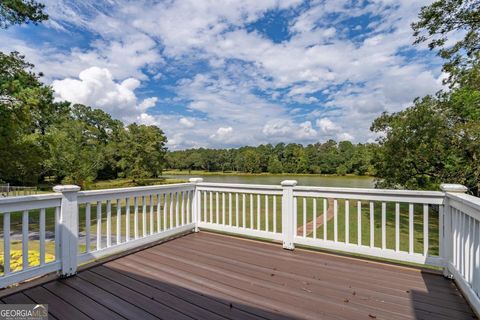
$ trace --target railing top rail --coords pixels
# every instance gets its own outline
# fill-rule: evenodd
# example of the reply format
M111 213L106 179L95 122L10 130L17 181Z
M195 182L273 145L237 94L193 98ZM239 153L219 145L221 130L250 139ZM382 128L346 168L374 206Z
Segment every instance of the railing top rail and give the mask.
M223 188L244 189L265 190L276 190L281 191L282 189L283 188L279 185L270 185L248 184L241 184L221 183L207 182L203 182L196 185L199 187L212 187Z
M179 184L157 185L153 186L107 189L87 191L82 191L78 192L78 202L79 204L91 202L124 198L131 197L148 196L156 193L160 194L168 192L189 191L193 191L196 185L192 183L177 183Z
M34 201L38 201L55 199L59 199L61 198L61 194L56 193L52 192L52 193L36 195L17 196L15 197L0 197L0 205L8 203L17 203Z
M445 196L443 192L437 191L419 191L407 190L385 189L350 188L326 187L298 186L293 188L295 196L320 197L340 198L347 199L373 201L400 202L432 204L436 204L440 205L444 203Z
M472 195L460 193L451 193L447 192L446 195L449 199L453 199L465 204L475 209L480 211L480 198L476 197Z
M11 197L0 198L0 213L13 212L27 210L31 210L35 209L52 207L59 206L61 201L62 195L57 193L50 193L52 194L34 195Z
M460 193L452 193L448 192L444 195L451 201L448 203L454 207L473 217L478 220L480 220L480 198L471 195Z
M424 196L437 197L439 198L444 197L444 192L440 191L409 190L393 189L382 189L360 188L338 187L328 187L306 186L295 186L293 191L317 191L324 192L341 193L345 193L378 194L393 195L412 196L419 196L426 197Z
M177 189L187 187L194 187L195 185L191 183L175 183L177 184L155 185L151 186L133 187L119 188L107 189L103 189L83 191L78 192L78 197L86 196L99 195L122 194L136 192L152 191L161 190Z

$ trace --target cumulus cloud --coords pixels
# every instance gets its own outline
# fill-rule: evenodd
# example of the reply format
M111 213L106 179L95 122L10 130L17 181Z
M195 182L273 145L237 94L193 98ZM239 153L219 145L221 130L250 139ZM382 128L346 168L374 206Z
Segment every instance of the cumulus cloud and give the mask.
M335 123L328 118L320 118L322 119L317 119L316 123L317 127L319 127L322 133L330 135L336 133L341 130L340 126Z
M262 131L269 139L269 140L274 142L293 141L314 142L318 137L317 131L313 127L311 121L306 121L302 123L296 123L291 120L287 119L272 119L265 124Z
M179 123L184 126L188 128L190 128L194 127L195 123L194 125L194 120L189 119L184 117L182 117L181 119L180 117Z
M350 134L345 132L346 133L342 133L337 136L338 140L341 141L351 141L355 138Z
M232 127L221 127L217 129L217 130L214 134L210 136L211 138L212 139L217 140L221 140L227 138L232 135L233 129Z
M78 79L68 78L61 80L56 80L52 82L52 87L55 92L56 99L61 100L66 100L75 103L83 104L104 110L109 113L114 117L130 122L141 118L143 122L154 121L144 112L156 104L157 97L150 97L140 101L137 97L135 91L141 84L138 79L128 78L120 82L116 82L108 69L95 67L91 67L80 72Z
M50 18L50 26L59 32L72 33L85 30L91 34L86 45L55 47L52 43L35 45L15 38L10 29L0 35L0 50L20 50L45 73L47 81L55 79L52 84L59 98L99 107L125 120L159 125L167 132L170 147L179 148L198 146L228 146L282 141L307 143L331 138L369 142L373 137L368 129L372 120L383 111L398 111L407 106L413 98L437 91L441 85L442 76L433 56L414 55L425 47L410 47L413 41L410 23L416 19L418 11L428 0L411 1L389 0L354 2L348 0L328 1L313 1L303 7L304 1L256 0L214 2L190 0L183 1L135 2L116 0L105 2L86 0L75 4L62 0L45 0ZM289 35L282 41L275 41L261 28L255 28L255 22L277 11L288 12L289 20L285 31ZM139 85L147 83L152 97L138 99ZM369 16L369 22L358 18Z

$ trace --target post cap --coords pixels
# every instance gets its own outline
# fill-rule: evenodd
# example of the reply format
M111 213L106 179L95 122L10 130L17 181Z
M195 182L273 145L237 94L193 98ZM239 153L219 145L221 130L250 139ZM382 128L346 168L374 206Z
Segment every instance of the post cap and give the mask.
M81 188L79 186L75 185L58 185L53 187L53 191L58 192L56 193L72 192L76 192L80 191Z
M295 180L285 180L281 182L281 184L283 187L288 186L289 186L293 187L297 185L297 181Z
M464 193L468 191L468 189L466 186L459 184L448 184L444 183L440 185L440 189L445 192Z
M195 177L196 178L191 178L190 177L189 182L194 183L199 183L203 182L203 178Z

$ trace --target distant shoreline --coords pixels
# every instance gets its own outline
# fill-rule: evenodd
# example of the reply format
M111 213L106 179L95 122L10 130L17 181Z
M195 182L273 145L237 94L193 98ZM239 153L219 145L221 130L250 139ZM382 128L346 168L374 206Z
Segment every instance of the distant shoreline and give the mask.
M364 175L348 174L344 175L332 174L327 174L305 173L285 173L275 174L266 172L258 173L248 173L235 171L225 172L217 171L213 172L200 170L191 170L190 172L187 170L166 170L162 172L162 176L175 175L201 175L208 176L206 175L217 176L306 176L331 177L345 177L366 178L370 179L375 178L374 176Z

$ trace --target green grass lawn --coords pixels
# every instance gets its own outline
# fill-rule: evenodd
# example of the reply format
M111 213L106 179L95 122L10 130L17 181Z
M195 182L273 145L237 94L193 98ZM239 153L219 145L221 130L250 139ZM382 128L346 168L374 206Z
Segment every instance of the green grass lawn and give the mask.
M180 183L187 182L183 179L161 178L145 178L143 179L124 179L104 180L96 181L88 185L86 189L90 190L105 189L115 188L132 187L140 186L159 185L167 184Z

